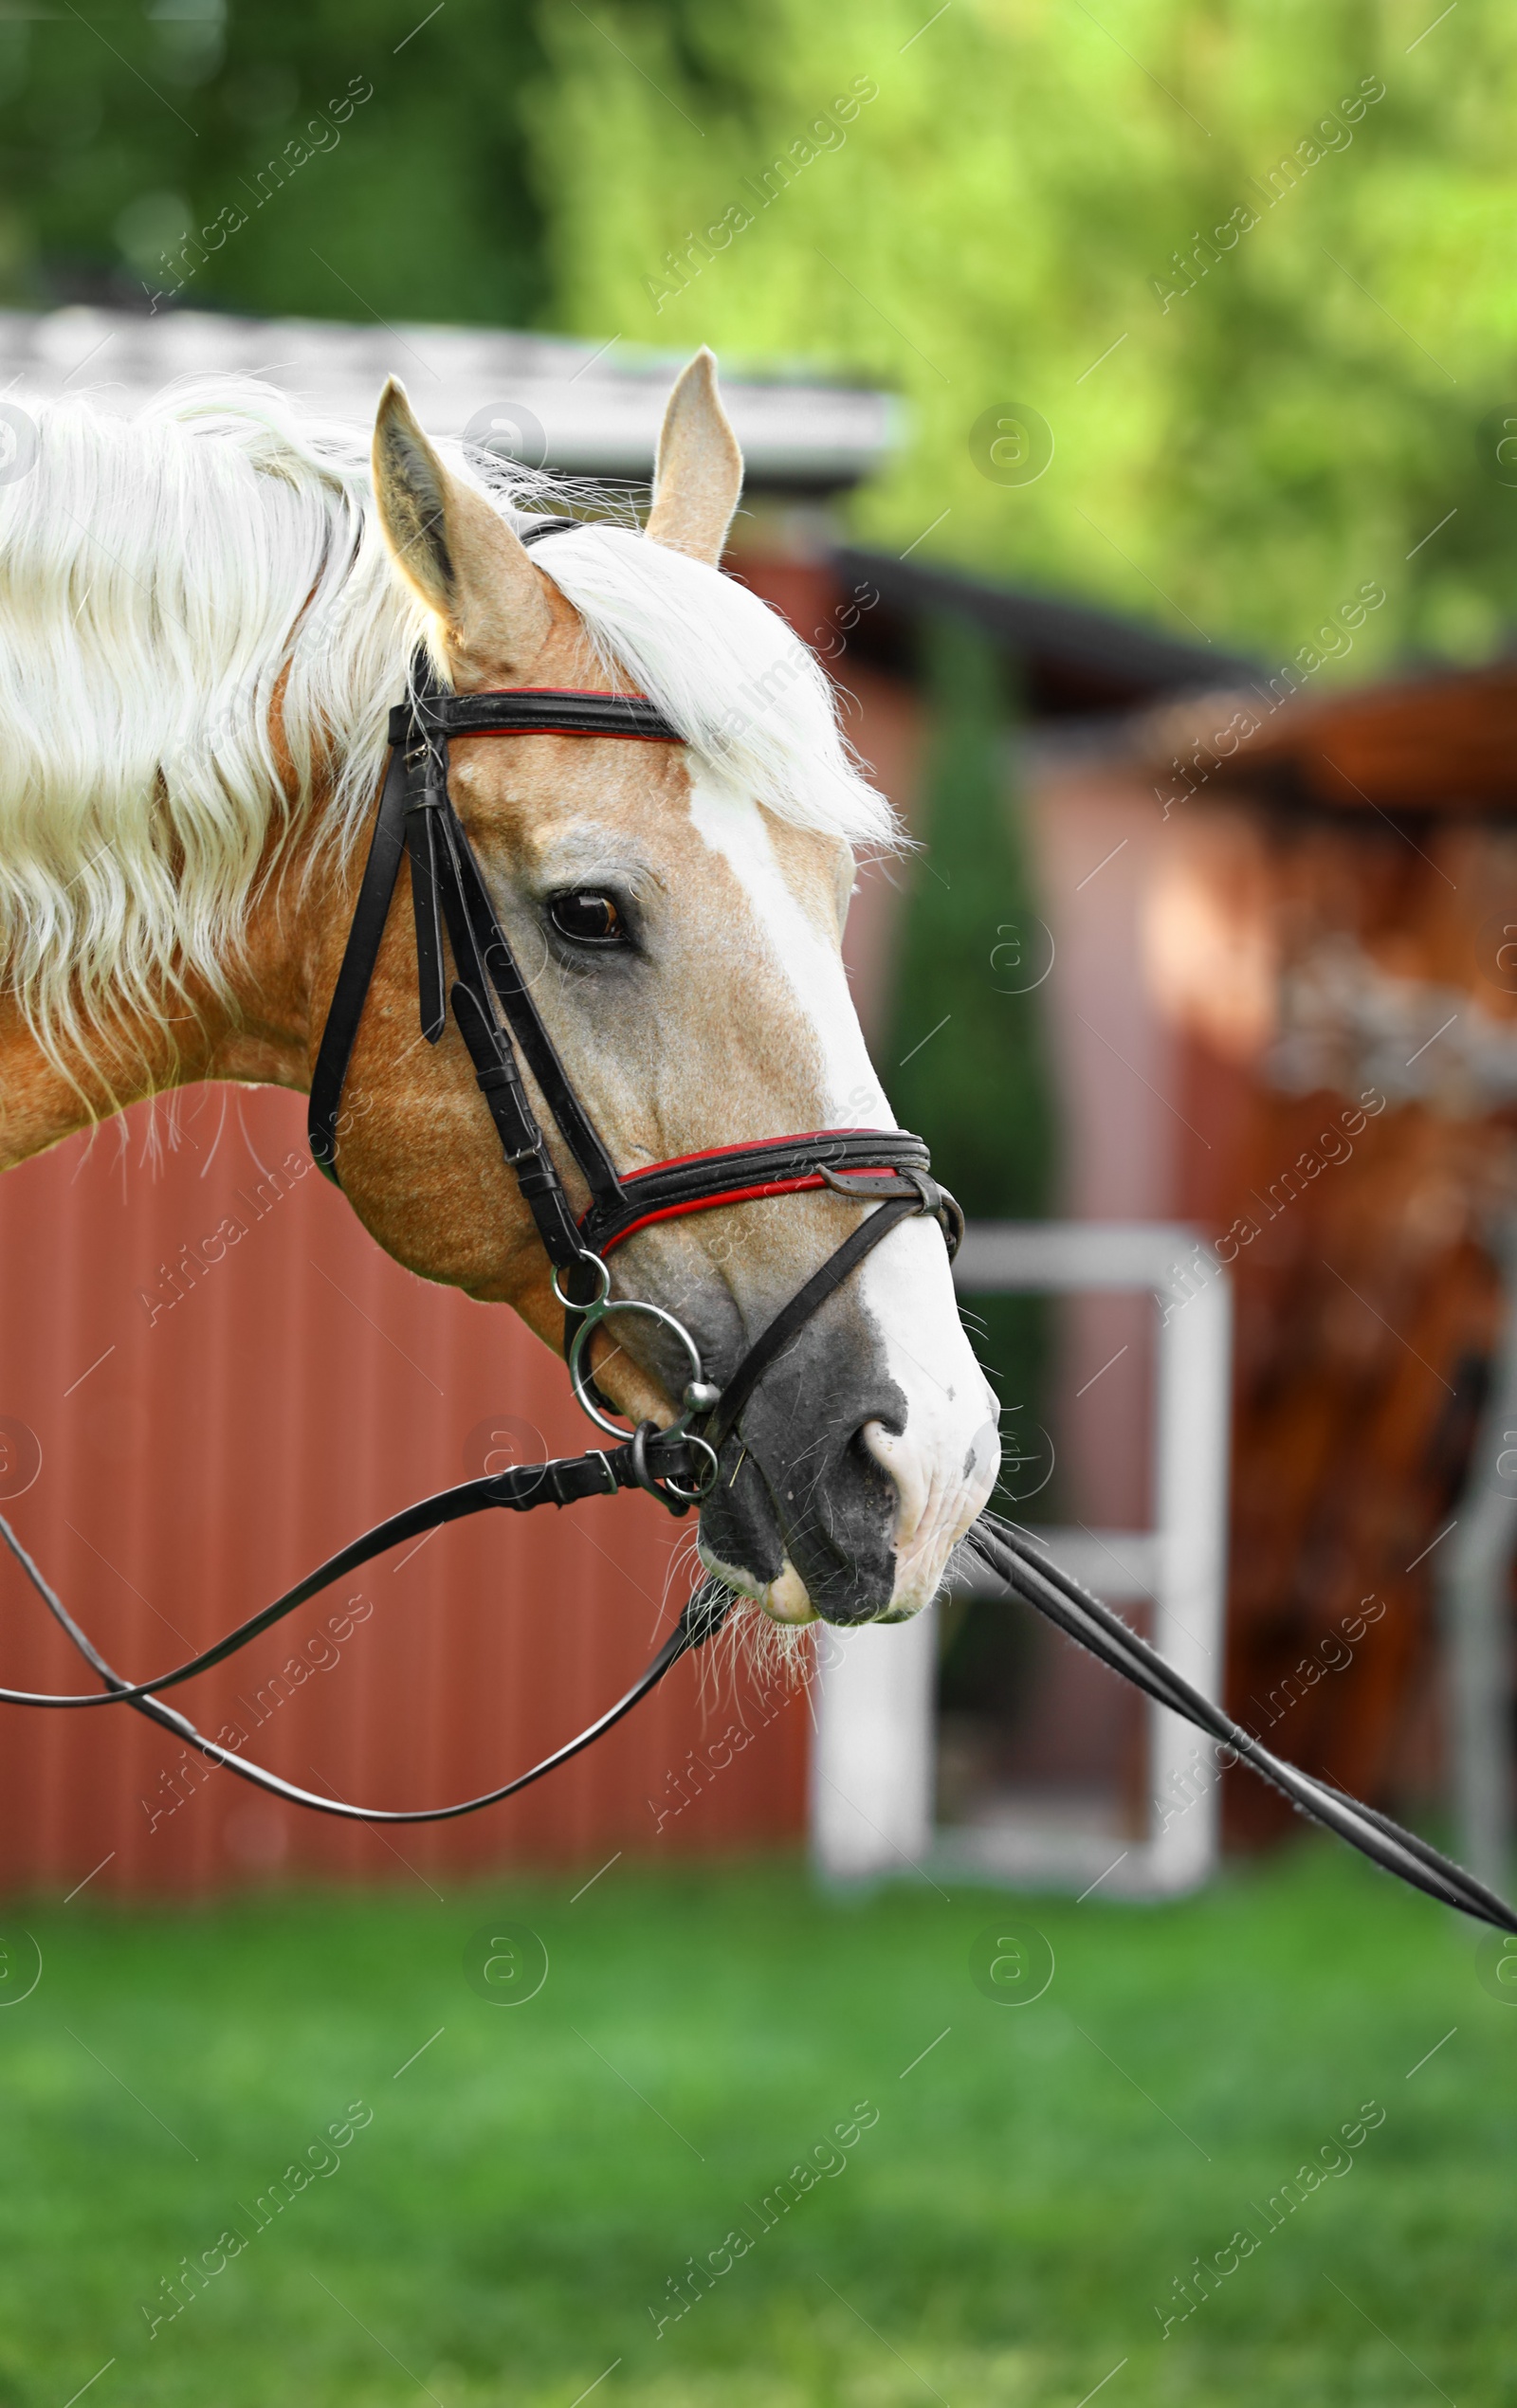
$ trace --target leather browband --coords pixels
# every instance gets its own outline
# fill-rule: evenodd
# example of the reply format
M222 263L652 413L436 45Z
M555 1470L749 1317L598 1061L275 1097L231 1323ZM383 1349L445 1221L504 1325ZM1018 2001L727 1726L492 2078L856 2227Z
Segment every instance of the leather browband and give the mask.
M462 694L417 694L414 700L393 707L388 724L391 746L403 746L424 736L454 738L475 735L554 734L678 743L685 739L647 697L569 689L515 688Z

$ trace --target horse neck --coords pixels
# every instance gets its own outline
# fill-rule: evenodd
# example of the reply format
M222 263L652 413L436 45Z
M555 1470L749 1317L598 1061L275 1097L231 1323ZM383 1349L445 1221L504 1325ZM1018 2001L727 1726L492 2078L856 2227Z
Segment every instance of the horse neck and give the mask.
M312 899L303 873L308 836L303 833L287 847L275 873L261 888L224 966L227 985L220 993L194 987L165 1001L161 1012L123 1007L81 1044L42 1045L12 985L0 992L0 1170L6 1170L135 1102L206 1079L283 1085L303 1091L309 1083Z

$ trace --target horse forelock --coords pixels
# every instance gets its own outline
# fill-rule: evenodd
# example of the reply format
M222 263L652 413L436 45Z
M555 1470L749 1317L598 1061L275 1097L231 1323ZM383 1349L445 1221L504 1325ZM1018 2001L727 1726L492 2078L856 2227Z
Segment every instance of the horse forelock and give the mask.
M778 615L738 580L676 550L612 525L594 525L542 543L537 561L574 607L611 680L631 680L682 732L701 770L734 795L758 803L783 822L862 848L891 847L899 834L889 804L865 778L840 726L836 697L814 656Z

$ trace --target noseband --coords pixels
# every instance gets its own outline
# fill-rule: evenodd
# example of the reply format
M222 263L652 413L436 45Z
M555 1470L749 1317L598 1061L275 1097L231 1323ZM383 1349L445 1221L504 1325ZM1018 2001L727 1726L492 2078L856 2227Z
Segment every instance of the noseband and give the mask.
M619 1174L564 1068L508 944L448 790L448 741L461 737L541 734L675 743L685 739L645 697L525 688L456 696L441 691L418 655L408 698L389 715L390 758L357 903L312 1077L308 1134L318 1166L336 1184L341 1096L404 855L410 860L422 1035L437 1043L450 1004L503 1148L550 1263L553 1291L565 1312L564 1350L576 1400L617 1445L461 1484L382 1522L210 1649L154 1680L131 1685L101 1655L1 1515L0 1533L54 1617L103 1684L99 1693L0 1691L0 1701L70 1710L127 1703L212 1760L280 1798L339 1818L383 1824L449 1820L503 1800L566 1762L616 1724L681 1659L718 1633L735 1599L709 1585L692 1596L670 1636L633 1686L594 1724L523 1774L481 1796L438 1808L381 1810L309 1792L208 1738L159 1695L226 1659L317 1594L388 1549L488 1507L520 1511L641 1487L680 1516L711 1491L721 1455L758 1383L812 1317L877 1245L913 1214L937 1217L953 1256L964 1225L957 1203L932 1177L923 1140L899 1129L815 1131L701 1152ZM634 1232L667 1219L743 1202L825 1189L873 1208L774 1319L718 1389L707 1379L696 1341L674 1314L639 1299L612 1297L608 1255ZM970 1543L1005 1584L1105 1663L1279 1788L1296 1806L1423 1893L1499 1929L1517 1933L1517 1914L1484 1884L1388 1817L1278 1758L1180 1676L1120 1617L1013 1530L981 1518ZM591 1377L586 1357L593 1331L618 1315L647 1318L683 1350L688 1374L678 1419L665 1431L648 1420L625 1437ZM588 1208L576 1217L529 1097L523 1061L588 1191ZM576 523L552 520L528 532L529 543ZM453 983L446 986L444 929L452 955Z

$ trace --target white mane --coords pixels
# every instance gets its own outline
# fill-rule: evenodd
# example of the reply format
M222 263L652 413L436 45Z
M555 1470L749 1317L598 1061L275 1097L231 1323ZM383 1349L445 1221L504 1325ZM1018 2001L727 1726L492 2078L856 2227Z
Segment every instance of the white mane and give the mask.
M386 714L431 625L393 571L373 509L367 433L317 420L257 380L217 378L178 385L129 418L86 396L31 406L41 437L34 465L0 488L0 958L31 1026L55 1058L126 1010L157 1011L196 985L224 992L262 863L332 776L333 841L349 845L361 830L382 769ZM613 683L649 693L717 779L793 823L865 844L892 840L890 807L859 775L839 734L832 693L817 664L771 611L729 578L611 523L551 538L535 556L579 611ZM502 513L563 507L550 481L511 470L482 484ZM286 790L268 733L276 695L289 757ZM450 466L480 485L457 446L442 445Z

